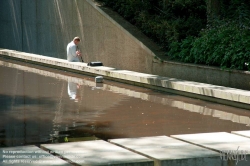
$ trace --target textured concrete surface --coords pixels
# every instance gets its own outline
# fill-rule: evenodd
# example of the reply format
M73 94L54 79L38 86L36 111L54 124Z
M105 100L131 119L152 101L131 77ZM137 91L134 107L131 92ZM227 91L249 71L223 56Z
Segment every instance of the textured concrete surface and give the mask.
M0 47L3 48L38 54L57 58L66 59L66 44L71 41L74 36L79 36L82 40L79 47L83 54L85 62L94 61L102 61L105 65L120 69L153 74L185 80L194 81L242 89L250 90L250 81L249 72L239 71L227 71L212 67L195 65L166 61L160 61L154 58L155 56L162 57L163 54L157 46L136 28L122 18L116 13L106 8L94 3L93 0L73 0L75 1L57 0L0 0L0 30L1 34L0 43Z
M59 155L73 163L75 163L81 165L113 165L120 166L118 165L127 166L153 166L153 162L152 160L122 148L107 142L101 140L98 140L94 141L75 142L71 143L51 144L45 144L41 145L41 147L50 151L50 152L54 152Z
M28 166L37 166L35 165L43 166L54 165L54 166L58 165L63 166L70 166L71 164L55 156L54 156L47 152L35 146L31 145L29 146L24 146L12 147L0 148L0 165L3 166L9 165Z
M202 99L212 101L244 108L249 109L250 107L250 93L249 91L231 88L219 86L208 84L194 82L171 78L148 74L125 70L120 70L113 68L104 66L96 67L89 67L86 63L74 62L69 62L65 60L56 58L49 57L45 57L40 55L26 53L10 50L4 49L0 49L0 55L11 58L27 61L34 63L38 63L42 65L52 66L51 67L83 73L83 72L103 76L107 78L128 82L151 88L167 91L169 92Z
M235 165L246 166L250 165L250 138L248 138L224 132L217 132L215 133L202 133L196 134L176 135L172 135L171 137L190 143L206 148L216 151L221 153L221 159L229 162L229 165ZM225 156L228 155L227 157Z
M233 131L230 133L234 134L246 137L250 138L250 130L246 130L244 131Z
M108 140L112 143L148 157L155 161L155 165L168 166L168 165L175 166L188 166L186 165L198 166L202 165L205 166L216 165L220 166L226 163L220 159L220 154L216 152L203 148L181 141L165 136L159 136L155 137L150 137L132 138L114 139Z

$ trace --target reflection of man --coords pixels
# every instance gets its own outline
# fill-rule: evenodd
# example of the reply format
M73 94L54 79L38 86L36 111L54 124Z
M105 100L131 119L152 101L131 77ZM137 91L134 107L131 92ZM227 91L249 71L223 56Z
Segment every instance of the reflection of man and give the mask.
M80 39L79 37L75 37L67 46L67 60L71 62L77 62L81 61L78 59L81 58L81 53L78 49L78 46L76 46L80 43Z
M79 89L79 85L76 83L68 81L68 94L71 100L75 100L75 102L78 102L79 97L78 97L77 93L77 89Z

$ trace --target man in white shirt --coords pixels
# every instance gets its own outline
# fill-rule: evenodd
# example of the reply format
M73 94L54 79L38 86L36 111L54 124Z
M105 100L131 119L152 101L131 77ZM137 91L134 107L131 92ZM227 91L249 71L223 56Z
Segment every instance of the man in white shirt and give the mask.
M81 58L81 53L78 49L78 46L76 46L80 43L80 39L79 37L75 37L67 46L67 60L70 62L80 62L79 57L81 60L82 56Z

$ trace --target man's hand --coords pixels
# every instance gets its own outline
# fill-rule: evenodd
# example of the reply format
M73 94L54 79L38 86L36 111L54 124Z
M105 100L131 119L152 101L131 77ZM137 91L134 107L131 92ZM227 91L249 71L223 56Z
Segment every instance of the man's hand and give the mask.
M76 55L79 56L81 56L81 52L80 51L76 51Z

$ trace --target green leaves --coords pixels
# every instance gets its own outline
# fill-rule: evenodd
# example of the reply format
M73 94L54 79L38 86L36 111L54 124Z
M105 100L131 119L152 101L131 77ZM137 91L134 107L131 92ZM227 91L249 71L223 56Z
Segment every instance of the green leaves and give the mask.
M167 6L163 7L163 0L112 0L114 1L106 0L100 0L117 12L122 16L140 29L143 33L149 37L159 45L163 50L168 51L169 47L172 42L180 41L185 38L189 36L197 36L200 30L206 26L206 4L204 0L187 0L183 1L169 0Z
M222 68L239 69L249 70L250 66L245 64L250 62L250 0L220 0L220 11L217 18L210 19L207 24L207 8L205 0L169 0L163 6L163 0L100 0L117 12L126 19L136 26L145 34L158 44L162 49L166 51L166 56L168 56L172 59L183 62L201 64L214 66L218 66Z
M245 63L250 61L250 36L249 27L250 23L244 25L245 29L239 25L237 21L225 21L215 27L208 29L202 32L200 37L195 38L193 41L188 38L184 39L179 45L178 50L176 46L172 45L171 44L172 48L170 48L170 55L173 59L182 61L207 65L218 66L222 68L238 69L241 70L246 68ZM181 53L178 56L177 52Z

